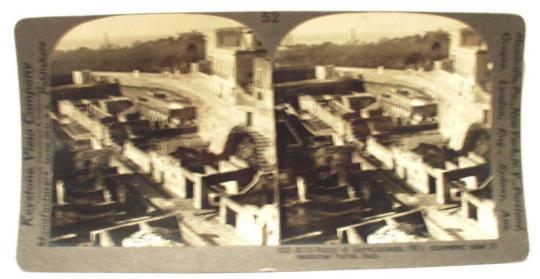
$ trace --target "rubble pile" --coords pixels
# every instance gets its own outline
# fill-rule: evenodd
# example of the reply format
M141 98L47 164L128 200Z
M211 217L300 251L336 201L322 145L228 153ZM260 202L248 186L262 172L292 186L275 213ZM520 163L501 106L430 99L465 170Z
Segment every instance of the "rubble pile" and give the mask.
M122 247L158 247L181 246L185 246L177 240L179 238L172 231L164 228L149 228L138 231L134 233L122 240Z
M380 243L388 243L411 242L424 242L429 240L428 238L417 232L416 225L412 224L403 224L395 223L393 224L388 224L378 229L371 234L367 238L367 243L371 244Z

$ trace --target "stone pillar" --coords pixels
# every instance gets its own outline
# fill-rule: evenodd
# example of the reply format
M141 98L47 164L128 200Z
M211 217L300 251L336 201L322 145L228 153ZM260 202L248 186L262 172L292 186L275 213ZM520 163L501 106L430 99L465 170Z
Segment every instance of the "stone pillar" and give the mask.
M275 246L280 244L280 238L279 213L279 209L277 205L270 204L265 206L259 211L259 220L260 224L263 224L261 228L261 245Z
M202 177L198 176L196 180L194 181L193 182L193 204L195 208L200 209L206 208L208 204L208 191L207 186Z
M61 205L65 204L65 189L63 180L57 180L56 184L55 185L57 205Z
M469 194L465 193L462 193L461 198L461 213L463 217L468 218L469 218L469 205L470 207L468 200L467 202L466 196Z
M103 192L103 196L106 203L109 203L113 202L113 196L111 192L107 189L106 188Z
M350 244L364 244L366 243L359 233L353 228L348 228L347 230L346 228L345 234L347 237L347 243Z
M449 201L450 197L450 193L449 184L444 174L442 172L438 175L436 183L436 200L440 205L445 204Z
M102 231L104 232L99 233L99 246L104 247L112 247L116 246L116 245L113 239L107 231Z
M308 201L308 197L307 199L308 193L307 193L308 191L307 186L303 177L300 176L296 178L296 183L299 201L301 202L305 202Z
M228 198L224 197L223 196L220 200L219 207L219 220L221 224L226 224L227 220L227 207L226 202Z

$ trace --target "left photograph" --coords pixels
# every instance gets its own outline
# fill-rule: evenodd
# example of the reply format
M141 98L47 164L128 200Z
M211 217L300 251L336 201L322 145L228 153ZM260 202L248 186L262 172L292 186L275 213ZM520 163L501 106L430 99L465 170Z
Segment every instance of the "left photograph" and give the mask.
M53 54L51 78L52 103L49 115L53 126L54 148L54 179L50 227L50 246L132 247L278 245L280 241L279 206L275 175L276 171L274 104L272 85L272 65L266 49L251 30L237 21L217 16L189 14L115 16L85 22L68 31L57 44Z

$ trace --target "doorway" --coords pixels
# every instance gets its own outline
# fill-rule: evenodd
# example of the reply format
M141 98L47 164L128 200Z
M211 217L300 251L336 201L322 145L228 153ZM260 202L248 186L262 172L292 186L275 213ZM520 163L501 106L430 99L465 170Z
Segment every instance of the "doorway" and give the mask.
M185 182L186 192L186 198L193 198L193 182L190 180L186 178L186 184Z
M437 193L436 192L436 179L432 175L428 175L428 188L429 186L428 193L431 194Z
M469 202L468 207L468 217L476 221L478 221L478 215L477 208L476 206Z
M226 210L226 224L230 225L234 227L236 227L236 212L227 207Z
M253 116L252 112L247 112L246 115L246 126L250 127L251 125L252 127L253 121Z

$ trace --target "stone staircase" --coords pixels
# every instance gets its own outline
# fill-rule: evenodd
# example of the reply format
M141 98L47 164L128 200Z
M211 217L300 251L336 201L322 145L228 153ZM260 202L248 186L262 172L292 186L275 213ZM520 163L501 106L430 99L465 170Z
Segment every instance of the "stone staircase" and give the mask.
M270 140L258 132L248 128L247 126L242 129L253 139L255 143L256 159L257 164L259 167L259 171L263 172L267 172L272 171L270 163L265 159L264 152L265 148L274 148L270 144Z

